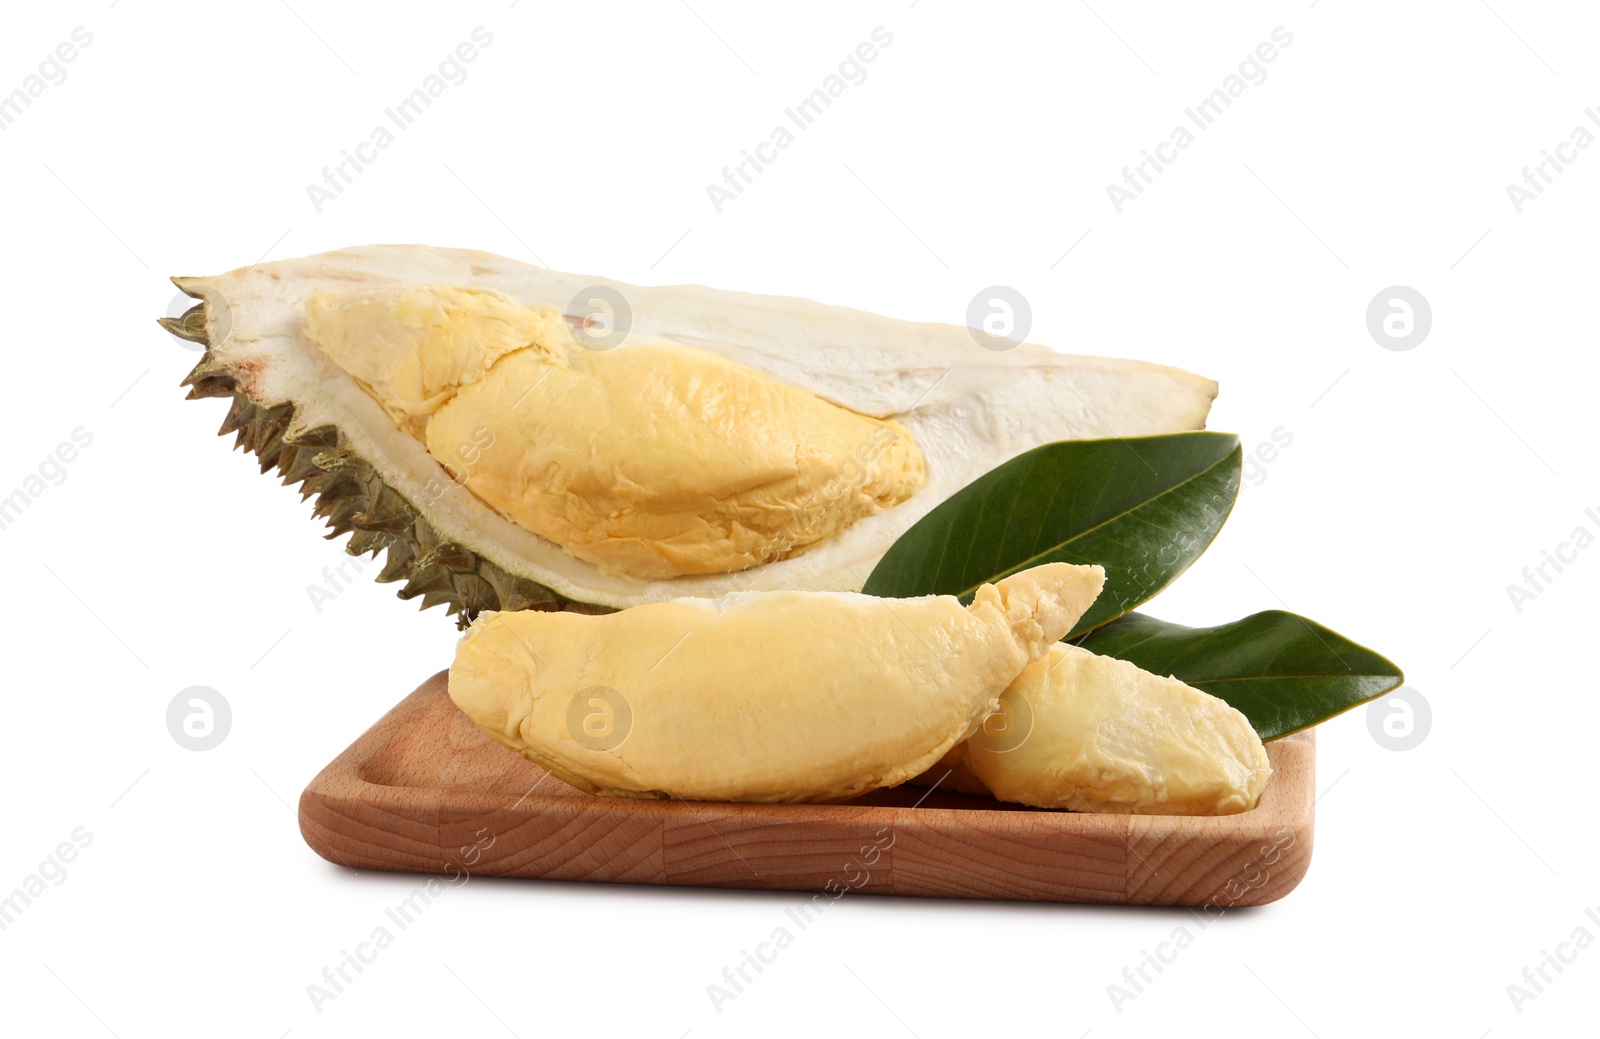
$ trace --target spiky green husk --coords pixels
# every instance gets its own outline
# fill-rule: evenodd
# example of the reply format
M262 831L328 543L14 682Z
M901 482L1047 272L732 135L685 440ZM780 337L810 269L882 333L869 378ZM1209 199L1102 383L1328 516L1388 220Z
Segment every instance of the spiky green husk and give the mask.
M483 610L568 610L580 612L611 612L609 608L576 602L537 582L510 573L467 547L440 537L419 509L382 479L371 464L351 451L342 432L330 424L290 434L296 411L294 403L266 406L251 399L210 349L202 303L177 318L159 318L160 325L176 336L206 345L206 353L181 384L189 388L188 399L227 397L232 401L218 435L235 434L237 446L257 455L263 474L275 468L286 485L298 484L302 499L315 497L314 514L326 519L330 539L350 534L344 550L352 556L373 556L384 550L386 559L376 579L381 582L405 582L398 595L402 600L421 597L423 609L444 603L463 629Z

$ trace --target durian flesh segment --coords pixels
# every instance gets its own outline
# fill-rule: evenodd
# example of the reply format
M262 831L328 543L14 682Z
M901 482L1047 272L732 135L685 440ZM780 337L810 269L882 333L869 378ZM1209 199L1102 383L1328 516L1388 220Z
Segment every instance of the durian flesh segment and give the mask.
M1100 568L1056 563L1036 567L979 589L968 608L949 595L900 600L831 592L756 592L647 604L604 617L534 611L483 614L462 639L448 680L451 699L491 736L580 788L604 794L763 802L821 802L841 800L916 776L972 732L1013 678L1065 634L1097 596L1105 578Z
M542 351L549 364L563 364L565 359L547 345L560 346L568 335L562 316L555 307L528 308L497 292L462 287L393 286L342 293L326 293L311 297L306 306L307 337L366 389L402 429L422 438L428 419L462 387L481 380L500 358L523 349Z
M1171 678L1149 673L1130 663L1060 643L1018 675L1001 696L998 726L991 718L967 745L963 766L998 799L1035 806L1128 814L1225 815L1253 809L1272 773L1265 749L1246 717L1224 701Z
M924 459L905 428L894 421L861 415L707 351L669 343L628 343L614 350L589 350L575 341L555 306L527 307L497 292L449 286L396 285L312 298L307 307L307 337L348 373L472 493L501 514L607 572L648 579L738 571L802 553L866 516L908 499L925 481Z

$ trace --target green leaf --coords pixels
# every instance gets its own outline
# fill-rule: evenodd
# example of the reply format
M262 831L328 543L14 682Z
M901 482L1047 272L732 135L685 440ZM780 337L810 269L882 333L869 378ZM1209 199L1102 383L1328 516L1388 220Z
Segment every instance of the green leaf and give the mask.
M968 602L978 587L1030 566L1051 562L1103 565L1107 574L1105 589L1071 634L1076 635L1107 623L1149 599L1184 571L1212 541L1233 507L1240 483L1242 453L1235 435L1211 432L1192 432L1139 438L1064 441L1035 448L985 474L931 511L901 536L874 568L864 587L865 593L893 598L950 593Z
M1271 610L1215 627L1190 628L1133 612L1087 635L1076 644L1094 652L1132 662L1147 671L1174 678L1223 699L1246 715L1262 740L1274 739L1310 727L1398 687L1405 679L1400 669L1386 658L1309 619L1285 611Z

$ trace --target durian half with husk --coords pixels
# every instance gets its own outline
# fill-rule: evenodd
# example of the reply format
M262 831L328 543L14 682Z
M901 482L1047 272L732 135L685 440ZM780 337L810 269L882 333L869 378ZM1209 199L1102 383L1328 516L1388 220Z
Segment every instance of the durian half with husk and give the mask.
M1139 362L1064 355L1031 343L986 350L967 328L903 321L809 301L682 286L648 288L547 270L480 252L415 246L367 246L174 282L201 304L163 326L207 347L187 381L191 397L226 396L233 401L222 429L310 497L353 555L388 550L379 581L405 581L401 597L446 604L465 621L484 610L620 608L687 596L715 598L734 591L858 591L879 558L911 524L973 479L1028 449L1062 439L1154 435L1202 427L1217 386L1181 370Z

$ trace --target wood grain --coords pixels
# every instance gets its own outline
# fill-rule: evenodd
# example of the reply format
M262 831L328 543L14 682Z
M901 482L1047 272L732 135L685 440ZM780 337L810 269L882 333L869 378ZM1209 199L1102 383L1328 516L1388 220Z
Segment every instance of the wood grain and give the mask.
M1268 744L1274 774L1257 809L1217 818L1104 815L1046 811L911 786L879 791L842 805L770 805L603 798L580 792L488 738L448 699L443 671L408 696L325 768L301 794L299 816L304 839L323 858L355 869L817 892L818 900L856 891L895 895L1192 906L1212 912L1275 901L1297 886L1309 866L1313 832L1314 741L1310 731Z

